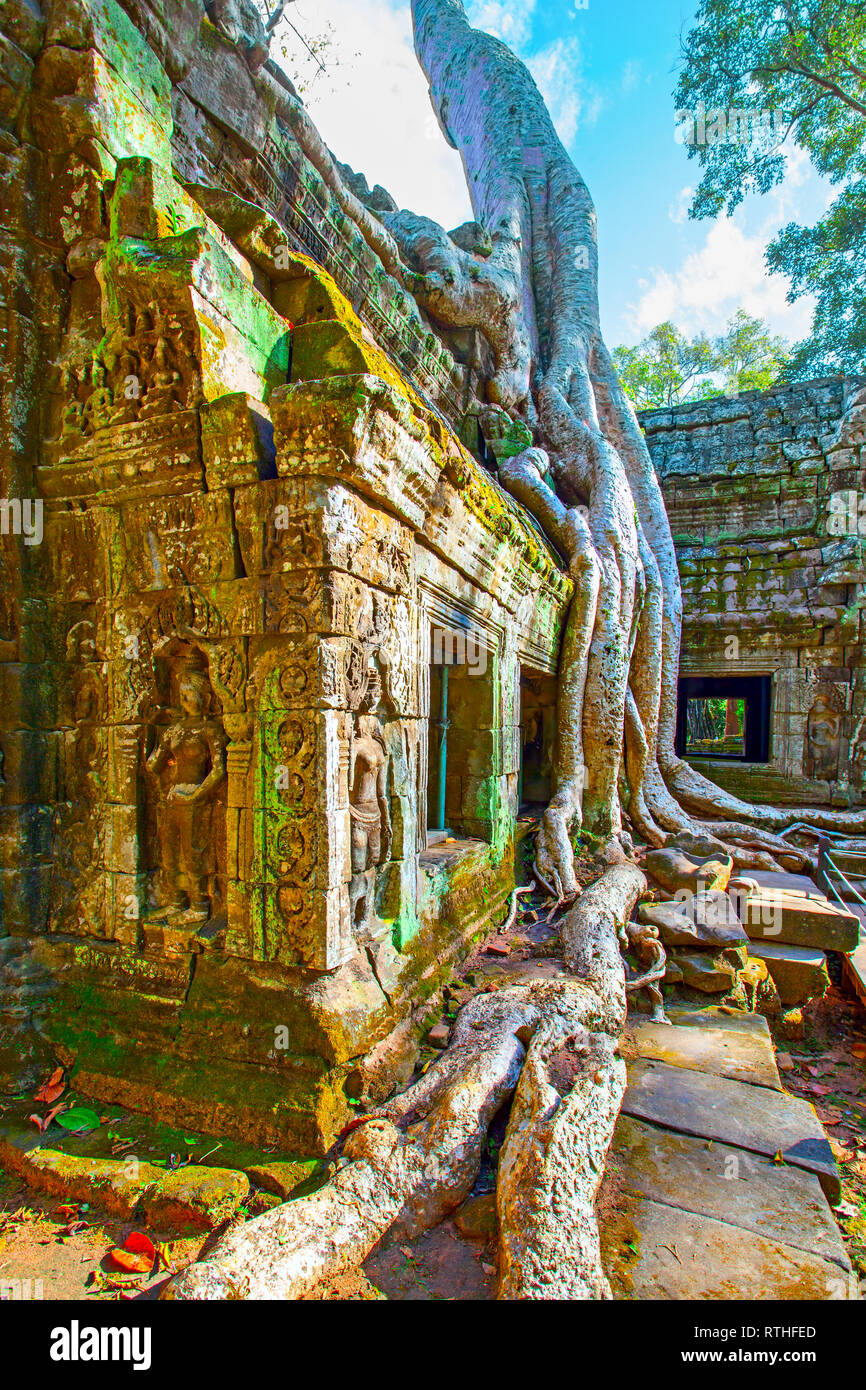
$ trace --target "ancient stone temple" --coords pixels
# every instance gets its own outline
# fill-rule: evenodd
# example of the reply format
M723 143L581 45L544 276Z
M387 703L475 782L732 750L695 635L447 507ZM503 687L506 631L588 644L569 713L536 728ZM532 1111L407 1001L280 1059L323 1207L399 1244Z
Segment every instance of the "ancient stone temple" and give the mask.
M669 410L642 412L641 419L653 461L661 479L678 556L684 603L683 647L680 666L680 753L697 757L715 781L747 800L799 805L858 806L866 800L866 551L866 523L861 504L866 488L862 446L866 439L866 380L834 378L746 393L737 399L696 402ZM727 699L729 718L737 701L746 706L747 737L740 726L728 747L690 748L686 724L689 702L713 696Z
M484 346L475 331L439 333L389 272L387 237L370 226L365 181L335 167L288 81L266 56L251 12L185 0L9 0L3 5L0 140L3 185L2 450L3 481L0 754L2 758L2 1070L30 1085L48 1048L74 1068L79 1090L182 1124L320 1153L347 1121L349 1101L376 1099L408 1073L428 1001L475 934L503 919L513 887L520 766L521 683L537 712L547 707L571 582L539 530L484 465L475 394ZM532 726L536 782L549 758L541 713Z

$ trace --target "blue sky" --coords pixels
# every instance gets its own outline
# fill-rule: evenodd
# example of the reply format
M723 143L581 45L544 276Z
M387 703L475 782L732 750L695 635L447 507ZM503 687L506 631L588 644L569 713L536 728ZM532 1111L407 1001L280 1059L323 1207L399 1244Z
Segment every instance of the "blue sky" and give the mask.
M830 191L803 157L794 157L785 183L764 198L752 198L729 220L693 222L685 216L699 166L674 139L674 90L681 32L690 25L696 6L689 0L589 0L585 7L580 0L467 0L470 20L505 39L530 67L545 96L561 136L589 186L599 214L601 321L609 345L637 342L656 323L671 317L685 332L716 332L739 306L768 318L774 330L795 341L809 329L809 304L787 305L785 280L766 274L762 250L777 229L790 220L813 222L829 202ZM288 31L285 67L310 84L304 94L311 113L334 153L389 189L398 202L452 227L471 215L459 158L444 142L431 112L425 80L413 56L409 0L297 0L288 14L307 37L333 25L336 65L310 82L314 69L302 60L296 38Z

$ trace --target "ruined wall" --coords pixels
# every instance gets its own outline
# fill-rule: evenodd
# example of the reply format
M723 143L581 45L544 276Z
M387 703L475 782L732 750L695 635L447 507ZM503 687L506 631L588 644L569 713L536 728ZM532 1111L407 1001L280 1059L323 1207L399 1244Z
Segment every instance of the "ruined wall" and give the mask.
M866 751L866 680L864 639L866 505L866 435L863 379L826 379L758 393L642 413L640 419L662 484L679 560L684 606L681 676L772 675L770 763L752 764L700 759L709 776L748 800L841 805L863 801Z
M437 338L363 232L363 213L329 188L305 150L317 148L292 91L211 23L199 1L11 0L3 7L2 163L5 276L2 349L3 495L38 506L39 536L4 524L0 652L2 800L0 1068L16 1087L37 1076L52 1051L75 1070L77 1089L205 1129L321 1152L349 1116L348 1099L383 1094L408 1067L429 1000L471 938L504 915L512 885L519 756L520 665L553 672L571 586L549 546L459 440L473 377ZM485 653L477 739L449 795L473 841L448 869L425 862L430 639L433 626L475 634Z

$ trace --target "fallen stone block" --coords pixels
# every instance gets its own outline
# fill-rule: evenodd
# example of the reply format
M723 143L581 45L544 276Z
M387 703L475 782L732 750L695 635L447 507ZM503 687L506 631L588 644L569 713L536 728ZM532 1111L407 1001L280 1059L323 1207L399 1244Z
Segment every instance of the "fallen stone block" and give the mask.
M813 948L765 942L752 942L749 953L764 961L776 986L781 1004L786 1008L803 1004L812 998L823 996L830 984L830 979L826 966L826 957L823 951Z
M667 947L734 946L747 945L748 938L729 895L725 892L710 890L686 895L667 903L642 903L638 909L638 920L658 927L660 940Z
M666 1011L671 1023L685 1027L720 1029L756 1035L771 1040L771 1035L768 1023L762 1015L741 1010L725 1004L719 1004L696 1008L691 1006L671 1005Z
M646 854L644 865L646 872L664 889L672 894L681 889L695 893L712 890L722 891L726 888L733 869L733 859L715 855L707 858L694 855L676 847L666 847L652 850Z
M859 918L848 910L821 897L784 889L775 889L762 885L757 893L750 895L742 905L741 916L748 935L753 941L788 944L814 948L824 951L853 952L858 945L860 928Z
M628 1226L632 1238L627 1247L613 1245L602 1227L603 1262L616 1297L646 1300L842 1300L856 1297L856 1279L834 1262L718 1220L683 1211L659 1202L639 1198L628 1209Z
M758 1235L833 1261L847 1274L852 1269L841 1235L817 1178L811 1173L786 1165L776 1165L764 1157L729 1145L711 1144L700 1138L661 1130L626 1116L620 1116L610 1151L626 1196L637 1196L727 1223Z
M739 1032L721 1027L697 1028L642 1022L633 1027L633 1037L639 1057L661 1061L693 1070L781 1090L781 1083L769 1032Z
M691 953L685 951L671 954L670 960L681 970L683 984L706 994L726 994L733 988L736 981L736 969L732 964L704 953Z
M142 1205L145 1218L149 1224L156 1226L174 1226L191 1225L203 1229L214 1229L233 1216L249 1193L250 1187L246 1174L235 1170L194 1165L161 1175L162 1180L157 1189L147 1196Z
M301 1160L293 1162L282 1161L255 1165L247 1168L246 1172L249 1179L267 1192L275 1194L283 1200L287 1200L299 1185L307 1181L315 1172L319 1165L317 1160Z
M79 1202L85 1202L98 1206L123 1219L132 1218L142 1200L148 1198L166 1175L161 1169L131 1157L123 1159L80 1157L50 1149L37 1147L25 1151L4 1139L0 1139L0 1162L5 1170L16 1174L33 1190Z
M748 959L745 947L729 946L710 952L693 951L682 949L671 951L670 961L681 970L683 984L704 993L711 994L727 994L736 987L739 975L747 964Z
M838 1202L842 1190L839 1175L828 1141L813 1106L797 1097L654 1061L639 1059L629 1065L629 1083L621 1112L680 1132L730 1144L815 1173L829 1201Z

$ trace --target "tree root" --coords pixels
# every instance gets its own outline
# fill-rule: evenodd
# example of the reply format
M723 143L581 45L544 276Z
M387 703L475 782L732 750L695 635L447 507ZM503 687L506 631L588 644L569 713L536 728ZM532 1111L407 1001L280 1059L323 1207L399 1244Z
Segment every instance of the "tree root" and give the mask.
M494 1114L517 1087L519 1093L507 1132L500 1180L501 1260L500 1297L601 1297L608 1293L598 1251L593 1204L622 1095L625 1068L613 1054L626 1014L624 970L617 938L646 880L634 865L622 863L609 868L566 916L562 928L564 955L574 977L546 980L476 996L460 1011L448 1050L415 1084L351 1130L343 1144L344 1167L317 1193L285 1204L223 1235L205 1257L174 1277L162 1296L180 1300L245 1299L298 1299L322 1282L361 1264L384 1234L412 1236L436 1225L468 1196L478 1174L486 1135ZM563 1047L574 1060L562 1097L553 1082Z

